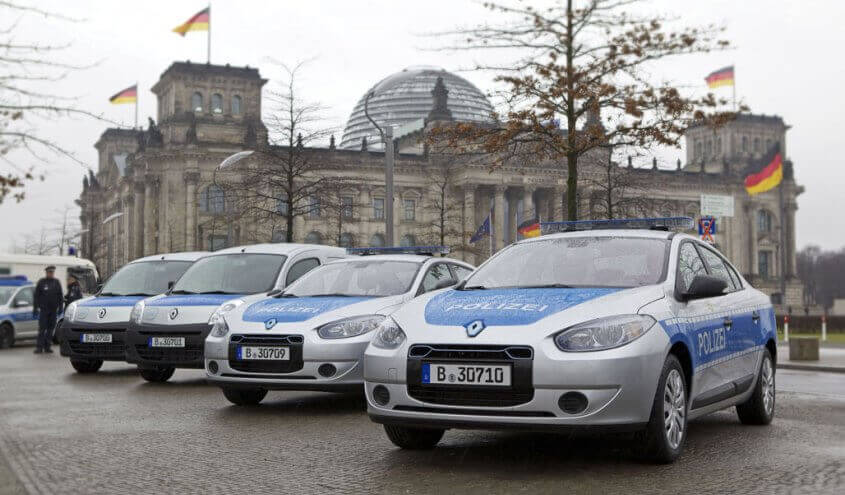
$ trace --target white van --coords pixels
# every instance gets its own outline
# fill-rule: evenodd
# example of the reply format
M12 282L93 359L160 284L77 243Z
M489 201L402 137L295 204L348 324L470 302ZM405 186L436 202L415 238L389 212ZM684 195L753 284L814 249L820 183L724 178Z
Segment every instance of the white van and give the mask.
M22 275L34 283L44 276L45 267L52 265L56 267L55 277L59 280L62 286L63 294L67 292L66 281L67 275L71 274L79 281L83 295L89 295L97 292L99 277L94 263L89 260L72 256L50 256L19 254L0 254L0 276L11 276Z

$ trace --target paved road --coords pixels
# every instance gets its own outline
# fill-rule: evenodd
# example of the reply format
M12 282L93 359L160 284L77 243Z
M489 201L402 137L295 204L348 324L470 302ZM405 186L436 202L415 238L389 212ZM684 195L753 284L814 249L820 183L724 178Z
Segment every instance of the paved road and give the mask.
M216 388L205 385L201 371L178 371L170 384L145 384L129 366L108 363L100 373L86 376L74 374L66 360L58 356L33 356L29 346L0 352L0 493L425 493L774 493L845 493L845 386L841 375L783 370L778 373L778 416L771 427L742 427L732 410L716 414L693 423L684 456L671 466L654 466L638 461L625 441L612 437L573 438L521 433L449 431L438 449L428 452L405 452L392 447L379 426L367 420L361 398L313 393L270 393L264 405L254 408L231 407Z

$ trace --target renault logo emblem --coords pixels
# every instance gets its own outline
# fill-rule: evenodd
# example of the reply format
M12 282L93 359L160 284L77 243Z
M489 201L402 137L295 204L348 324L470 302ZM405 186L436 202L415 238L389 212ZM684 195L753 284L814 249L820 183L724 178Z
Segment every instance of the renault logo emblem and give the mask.
M486 328L482 320L476 320L465 325L466 332L468 337L474 337L478 335L482 331Z
M265 329L268 330L272 329L275 325L277 322L278 321L274 318L272 318L265 321Z
M107 311L106 308L101 308L98 312L98 318L103 319L106 314Z
M169 313L169 317L172 321L174 319L178 316L178 308L172 308Z

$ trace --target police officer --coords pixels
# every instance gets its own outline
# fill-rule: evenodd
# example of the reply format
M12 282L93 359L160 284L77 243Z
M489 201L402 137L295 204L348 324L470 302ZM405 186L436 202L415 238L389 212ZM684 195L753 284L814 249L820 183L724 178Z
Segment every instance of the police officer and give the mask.
M67 276L67 292L64 298L64 306L65 308L70 304L75 301L81 299L83 296L80 283L73 275L69 274Z
M62 290L59 280L55 278L55 266L52 265L45 268L45 277L40 279L37 283L35 288L33 310L33 316L38 318L39 322L39 329L36 347L34 353L40 353L44 352L51 353L52 332L56 324L57 316L62 308L63 297Z

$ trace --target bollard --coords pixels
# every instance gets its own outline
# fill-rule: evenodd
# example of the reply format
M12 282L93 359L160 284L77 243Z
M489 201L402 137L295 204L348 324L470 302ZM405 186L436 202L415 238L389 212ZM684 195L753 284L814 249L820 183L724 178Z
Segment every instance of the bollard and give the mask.
M785 314L784 319L784 342L789 342L789 316Z
M821 318L821 327L822 341L826 341L827 339L827 331L826 320L826 316L823 314Z

